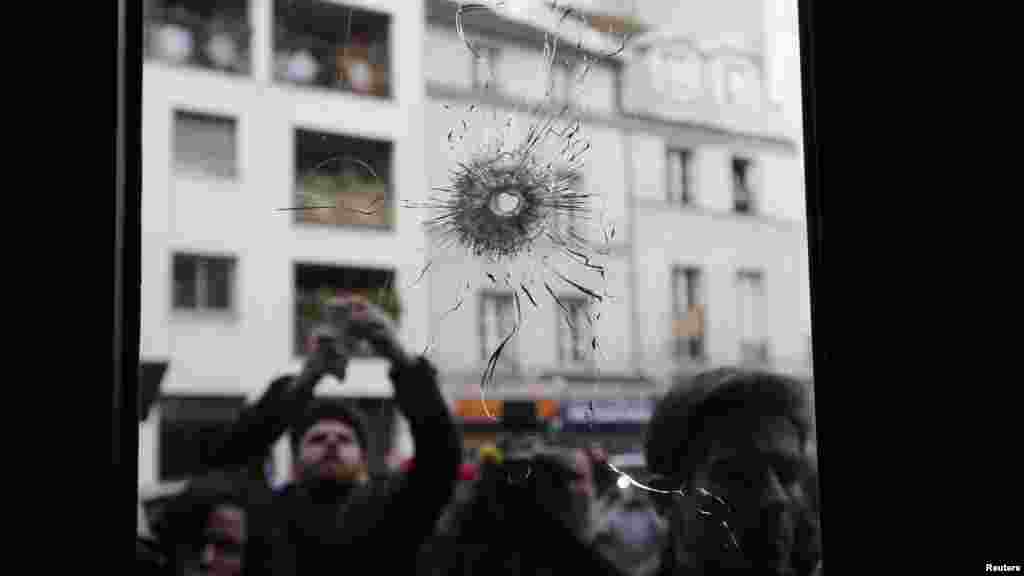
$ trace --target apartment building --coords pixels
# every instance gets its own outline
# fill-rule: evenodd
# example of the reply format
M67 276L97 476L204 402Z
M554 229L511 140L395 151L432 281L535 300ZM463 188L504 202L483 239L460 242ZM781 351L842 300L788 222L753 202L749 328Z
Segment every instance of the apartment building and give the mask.
M537 417L580 439L596 437L618 451L633 450L656 398L673 382L702 369L726 363L765 367L809 377L809 322L801 166L794 134L770 94L760 45L709 29L687 34L655 30L636 35L625 50L616 50L620 36L585 29L538 3L520 2L497 14L465 14L459 35L453 1L428 0L425 49L427 173L431 187L447 185L451 166L473 149L482 149L490 115L529 127L538 102L568 107L581 120L591 144L579 182L580 190L594 195L603 228L617 231L611 242L594 239L605 252L606 278L590 283L616 296L597 303L567 286L563 296L577 298L567 314L546 295L538 308L528 306L518 333L503 350L503 361L486 393L487 407L481 402L480 382L490 354L515 325L511 290L481 282L473 300L430 328L440 338L435 353L446 374L447 391L473 443L475 430L494 430L493 416L505 406L521 411L520 402L533 403ZM482 278L488 269L477 260L437 257L430 299L434 317L456 304L453 279ZM636 28L637 20L603 6L580 6L590 22L618 22L618 30ZM589 305L601 308L600 321L575 331L564 317L579 314ZM574 355L574 347L596 338L602 351ZM546 45L563 47L553 69L546 64ZM590 64L582 82L573 73Z
M281 0L238 0L213 3L197 0L148 0L145 9L145 57L143 75L143 144L141 357L168 362L161 398L140 430L140 484L177 479L201 467L203 438L229 421L243 405L259 396L274 377L298 371L312 325L321 317L323 298L339 291L357 291L378 299L399 320L402 336L415 347L426 330L426 304L415 291L399 291L410 270L422 268L423 237L417 216L397 209L402 201L418 198L424 178L421 44L424 16L419 4L384 0L293 2ZM382 435L391 438L390 388L384 360L366 355L352 360L345 386L332 379L319 387L321 394L350 397L369 412ZM267 456L268 473L278 482L287 477L287 444L281 441ZM382 467L389 447L384 445L373 461ZM342 207L289 210L309 205Z

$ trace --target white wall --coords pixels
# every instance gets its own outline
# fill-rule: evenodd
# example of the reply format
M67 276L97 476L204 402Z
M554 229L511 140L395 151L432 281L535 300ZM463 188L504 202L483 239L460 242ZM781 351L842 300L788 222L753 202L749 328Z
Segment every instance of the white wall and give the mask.
M637 330L638 362L662 379L672 371L671 315L672 311L671 266L697 266L703 270L707 305L707 351L712 364L726 364L738 361L739 341L735 273L741 267L760 268L765 273L766 309L759 312L759 327L766 330L771 342L771 353L780 359L779 367L802 363L806 352L806 336L810 333L805 223L798 216L803 197L799 181L799 158L792 153L776 152L749 144L698 144L693 146L696 208L686 208L666 203L665 139L636 131L628 136L633 165L630 176L633 180L635 278L633 282L638 309ZM730 159L734 153L755 160L753 178L759 204L758 216L742 217L732 214Z
M790 137L792 132L780 110L766 104L768 95L763 86L762 74L750 61L740 62L747 72L746 82L751 95L747 100L731 103L726 99L726 62L737 62L736 58L722 54L702 63L701 84L682 97L679 88L666 81L665 76L672 73L659 46L655 46L642 56L634 59L625 65L622 104L625 111L674 121L712 126L737 133L770 137Z
M628 196L626 190L628 176L624 152L625 136L620 130L584 125L581 131L591 144L591 148L586 153L584 169L584 179L587 193L596 195L592 202L594 207L593 224L607 231L614 226L616 233L614 244L629 236L631 223L627 211ZM603 238L598 235L591 240L603 242Z
M806 201L802 158L796 153L784 153L764 152L758 158L761 169L761 177L766 188L762 198L765 211L778 217L802 222L806 222Z
M371 266L414 267L423 243L417 221L399 210L396 233L350 229L305 227L294 224L292 213L278 211L292 204L293 129L298 126L337 133L386 139L394 143L393 175L398 202L419 197L423 162L416 136L421 132L411 104L401 104L410 96L399 93L399 104L377 103L333 94L328 98L290 88L253 86L196 72L181 72L147 64L145 86L145 136L147 156L144 199L147 264L144 268L143 322L169 330L163 337L159 329L143 331L144 354L175 355L165 383L168 390L193 387L199 379L217 380L226 390L243 391L265 384L263 375L271 365L283 369L290 365L292 261ZM180 106L230 114L238 119L240 180L227 184L197 179L179 180L170 173L166 143L173 109ZM170 314L169 255L172 250L227 253L238 256L237 280L238 316L230 322L185 317ZM211 348L239 362L250 354L243 370L223 368L209 361ZM253 345L263 350L253 355ZM158 161L162 147L165 160Z
M786 359L803 357L806 333L801 325L804 309L804 279L799 269L800 256L805 247L803 236L797 227L774 226L731 219L718 219L691 212L667 210L663 207L648 204L637 209L644 224L636 232L638 271L636 298L644 305L639 307L639 326L645 327L638 335L643 365L652 367L660 375L671 369L672 359L671 320L672 316L671 269L674 265L699 267L703 272L706 293L707 351L712 364L738 362L739 340L735 275L739 268L763 269L767 306L758 312L758 328L768 334L772 355Z
M733 202L731 182L731 150L725 146L712 145L696 148L697 192L701 207L716 212L730 212L733 207Z
M802 102L800 68L798 3L794 0L768 0L765 20L766 58L768 65L770 94L772 101L781 107L787 123L792 131L792 137L798 141L802 139Z
M805 209L801 159L793 152L779 152L742 143L728 144L702 144L685 137L685 144L693 153L693 191L696 205L700 210L727 214L733 210L731 179L731 159L735 156L753 160L751 179L758 204L758 213L770 218L791 221L803 221ZM632 131L628 136L634 160L632 175L636 199L664 202L667 197L666 138Z
M544 60L542 52L544 46L538 46L536 51L509 44L501 44L501 53L498 59L498 68L499 90L506 94L522 100L537 101L545 98L550 76L549 63Z
M495 63L496 85L500 93L519 100L538 101L545 98L549 73L549 62L543 58L543 44L532 49L491 38L486 40L469 35L469 42L480 48L481 54L486 57L484 46L496 46L499 50ZM424 60L425 80L453 88L468 90L473 88L472 72L474 56L467 46L454 30L434 26L427 29L424 44L424 51L429 57ZM615 77L613 69L592 61L585 76L581 67L573 74L572 95L574 103L583 110L611 115L615 110ZM560 50L558 56L565 56Z
M679 2L665 2L661 0L635 0L635 14L644 21L659 30L693 34L703 37L717 38L722 37L734 38L746 45L757 47L761 40L763 29L764 0L686 0Z
M424 71L425 79L429 82L439 82L447 86L468 89L472 88L472 75L473 55L455 32L434 26L428 27L425 35L424 50L428 57L424 59Z
M616 103L615 98L616 83L615 74L611 68L592 63L589 70L579 83L575 93L579 95L576 99L581 108L589 111L606 114L611 114L615 112Z
M662 201L666 198L666 175L665 158L666 152L664 140L658 136L635 132L628 135L634 165L630 171L633 179L633 192L638 200L646 199Z

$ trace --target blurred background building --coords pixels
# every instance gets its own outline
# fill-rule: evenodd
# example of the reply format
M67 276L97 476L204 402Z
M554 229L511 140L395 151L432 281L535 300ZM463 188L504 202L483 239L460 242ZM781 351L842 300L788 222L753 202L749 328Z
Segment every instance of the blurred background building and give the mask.
M560 294L577 320L572 328L541 298L504 355L487 398L491 414L549 427L566 443L601 441L610 452L636 456L655 400L671 384L707 367L728 364L760 366L810 378L810 333L795 8L793 0L663 3L646 0L579 0L583 21L563 22L543 2L509 0L501 13L465 18L465 31L483 57L475 59L456 30L457 3L446 1L147 0L143 94L143 177L142 358L168 362L160 397L141 429L139 485L178 479L202 465L202 435L223 426L275 376L299 370L307 331L320 317L319 301L338 290L364 292L398 318L403 339L417 352L428 347L469 448L494 440L500 429L485 413L478 386L491 351L512 327L511 295L479 283L457 314L443 315L452 306L451 279L482 274L478 263L436 253L418 211L398 209L447 181L452 159L448 133L461 119L510 115L519 131L532 119L525 109L543 99L547 86L582 119L591 147L576 186L600 196L603 222L613 227L606 286L615 301L602 303L593 329L583 320L588 304L571 292ZM350 397L372 415L379 443L374 466L393 464L411 453L407 429L394 415L385 362L368 356L353 359L347 383L327 382L321 393ZM543 41L548 33L562 34L565 63L544 79ZM288 447L283 441L267 456L268 470L278 483L287 477ZM572 76L587 57L594 62L582 85L574 86ZM628 49L610 57L622 31L634 35ZM280 210L295 206L336 204L356 209ZM599 367L588 352L594 336L602 349Z
M417 222L398 216L397 203L419 190L423 182L422 71L423 12L420 4L405 2L355 2L345 7L330 2L155 0L147 2L143 99L144 163L142 297L142 355L170 362L162 387L163 398L142 430L139 481L173 479L196 465L198 431L217 427L265 389L272 377L298 370L308 329L317 320L319 300L335 290L371 291L400 318L403 336L413 342L426 331L427 307L411 293L396 307L384 288L406 282L397 272L418 266L424 237ZM384 413L391 389L383 360L362 357L351 362L347 386L327 382L322 392L357 398L371 414ZM281 211L291 206L337 204L365 209L371 216L348 210ZM284 477L287 446L283 441L272 459L277 479Z

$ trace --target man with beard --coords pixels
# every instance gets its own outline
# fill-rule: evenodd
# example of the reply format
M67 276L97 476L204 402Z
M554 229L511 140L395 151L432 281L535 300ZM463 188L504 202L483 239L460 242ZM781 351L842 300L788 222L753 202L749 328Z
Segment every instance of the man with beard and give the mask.
M815 564L803 552L812 545L800 539L799 523L809 507L802 484L808 471L808 440L810 433L810 405L803 385L793 379L765 372L719 369L699 374L690 385L678 385L661 400L649 424L645 455L651 471L669 478L681 491L670 510L672 535L669 552L665 558L663 574L756 574L798 576L809 574Z
M278 378L254 406L245 411L219 449L218 465L237 465L265 452L290 427L293 450L293 482L280 489L275 499L276 518L284 533L295 574L302 576L323 572L335 572L342 566L369 566L383 574L406 574L414 572L417 549L431 532L454 489L461 458L461 446L452 418L438 388L436 370L423 358L408 357L396 338L395 329L380 307L354 297L334 302L335 309L345 309L332 337L318 345L298 376ZM344 382L347 364L346 332L363 338L391 363L389 376L394 386L396 404L408 420L418 463L406 474L370 480L367 463L368 430L360 411L338 400L314 398L314 387L328 373Z

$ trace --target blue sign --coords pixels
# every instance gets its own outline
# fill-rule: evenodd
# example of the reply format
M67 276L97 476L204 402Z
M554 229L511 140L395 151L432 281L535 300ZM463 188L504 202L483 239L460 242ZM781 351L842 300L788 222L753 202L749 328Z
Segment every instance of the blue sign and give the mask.
M566 425L644 425L650 420L654 406L653 400L649 399L596 399L594 400L575 400L567 402L563 409L563 420Z

